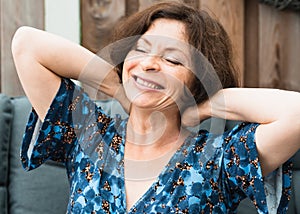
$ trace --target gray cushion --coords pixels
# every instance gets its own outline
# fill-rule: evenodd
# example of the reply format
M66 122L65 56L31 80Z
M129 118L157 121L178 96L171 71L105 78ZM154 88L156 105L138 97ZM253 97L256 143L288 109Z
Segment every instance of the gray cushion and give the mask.
M240 204L237 210L237 213L240 214L257 214L256 208L255 208L253 204L249 198L247 198L243 200Z
M8 175L8 163L9 165L8 158L9 145L10 137L10 133L12 121L12 105L9 98L6 96L2 94L0 94L0 119L1 123L0 128L0 207L1 213L6 214L8 213L7 209L8 209L7 205L8 191L7 193Z
M24 171L21 165L20 158L20 147L26 124L31 108L28 100L24 98L16 98L12 100L14 107L14 114L13 129L11 141L10 158L10 174L9 195L10 193L9 204L10 214L31 214L35 213L48 214L61 214L66 213L67 203L69 195L69 185L67 179L65 168L56 164L45 164L35 170L28 172Z
M297 170L293 172L293 187L292 185L293 196L291 196L295 198L291 199L295 201L293 202L295 207L294 210L296 210L292 213L299 213L300 211L300 205L299 201L300 197L300 170ZM293 212L288 212L291 213Z
M294 155L293 160L293 165L294 169L299 170L300 170L300 150Z

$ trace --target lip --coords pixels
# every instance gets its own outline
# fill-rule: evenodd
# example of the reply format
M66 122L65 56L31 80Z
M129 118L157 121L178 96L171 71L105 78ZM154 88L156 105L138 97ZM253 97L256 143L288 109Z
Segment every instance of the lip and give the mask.
M165 89L162 85L154 81L143 78L140 77L136 75L132 75L132 79L133 78L135 83L138 87L142 89L153 90L158 91L156 90L161 90Z

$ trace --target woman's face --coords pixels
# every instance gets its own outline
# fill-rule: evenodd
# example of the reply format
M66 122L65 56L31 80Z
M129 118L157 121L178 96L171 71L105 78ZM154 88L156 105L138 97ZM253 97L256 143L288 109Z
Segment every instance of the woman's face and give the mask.
M135 46L128 54L124 62L123 71L123 83L125 90L127 96L134 105L139 107L161 109L176 105L182 105L187 96L187 90L191 85L194 76L190 70L191 64L190 56L187 39L185 32L185 27L183 23L179 21L170 19L156 19L145 34L142 35Z

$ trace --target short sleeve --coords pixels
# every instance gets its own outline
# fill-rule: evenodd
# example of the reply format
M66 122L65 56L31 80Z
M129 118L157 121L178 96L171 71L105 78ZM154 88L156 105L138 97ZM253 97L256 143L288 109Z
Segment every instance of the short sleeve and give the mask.
M100 132L103 131L104 126L106 126L105 122L109 123L109 119L104 114L95 104L81 88L68 79L62 79L61 84L55 97L51 104L43 123L41 123L34 109L31 111L26 128L21 148L21 159L23 167L27 170L30 170L36 168L49 159L64 163L71 158L71 152L78 143L78 139L82 130L87 130L89 126L94 127ZM97 111L99 117L96 118Z
M233 206L237 206L241 200L247 197L252 201L259 213L286 213L290 195L291 181L291 162L289 161L285 163L276 171L270 175L267 179L262 176L261 163L260 165L255 139L255 132L259 124L246 123L242 123L237 126L231 131L227 133L224 139L224 156L223 163L224 171L223 176L227 183L227 188L231 197L231 202ZM272 192L273 199L271 201L269 192ZM270 180L273 184L270 185Z

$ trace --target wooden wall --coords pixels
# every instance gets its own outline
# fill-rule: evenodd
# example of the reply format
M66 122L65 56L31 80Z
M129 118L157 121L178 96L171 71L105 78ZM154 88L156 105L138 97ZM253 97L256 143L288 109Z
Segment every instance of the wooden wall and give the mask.
M106 45L112 29L112 25L121 17L130 15L151 5L158 2L163 2L163 0L130 0L112 1L106 4L99 4L97 0L87 1L81 0L82 34L82 45L94 52L96 52ZM244 0L186 0L184 2L189 5L199 9L199 8L207 10L211 15L219 19L221 23L225 26L227 31L232 39L234 47L234 51L236 56L236 63L240 70L241 76L243 76L244 64L244 22ZM108 13L113 10L118 11L117 16L116 13ZM95 15L94 11L98 11L98 15ZM181 0L172 0L176 2Z
M300 11L280 11L271 6L263 4L259 4L255 1L246 1L246 8L248 8L245 15L246 19L245 24L246 29L245 36L245 76L244 81L247 86L271 87L291 90L300 91L300 60L298 51L300 48Z
M290 11L280 11L269 5L262 4L257 0L181 0L188 4L200 9L208 10L210 14L218 18L229 34L232 40L236 59L236 63L240 69L243 85L247 87L272 87L300 91L300 62L298 52L300 48L300 12ZM43 28L44 22L44 9L43 1L28 0L24 1L20 0L0 0L0 25L1 33L0 39L1 69L0 78L1 92L11 95L18 95L23 93L16 75L11 57L10 48L11 37L18 26L25 24ZM105 0L80 0L81 4L81 27L82 45L95 52L99 50L107 44L113 26L117 20L123 16L127 16L152 4L164 0L113 0L109 1Z
M273 8L266 5L259 5L258 36L258 85L262 87L273 87L300 91L300 57L299 53L300 47L300 13L288 12L279 12Z
M293 11L280 11L273 7L265 4L260 4L258 0L253 0L249 1L245 0L186 0L185 2L197 8L206 10L213 16L219 19L224 26L231 38L233 44L236 63L240 71L242 85L249 87L272 87L300 91L300 69L297 53L299 49L300 27L300 14ZM82 39L83 45L87 47L92 46L91 50L95 52L104 46L108 34L101 34L93 25L105 26L110 30L113 23L109 22L106 17L101 20L94 18L82 23L83 30ZM116 5L113 0L110 7L119 7L117 11L122 11L118 17L126 16L160 1L161 0L122 0L122 4ZM90 10L89 7L91 7L87 1L81 0L83 17L89 17L89 11L95 11L95 9ZM90 39L86 32L94 38L98 39Z
M208 11L213 16L217 18L222 24L224 26L232 41L235 58L235 62L240 72L241 79L243 79L244 71L243 73L244 67L244 1L238 0L200 0L200 8Z
M35 27L42 29L44 28L44 1L28 0L0 0L0 56L1 54L0 63L0 92L13 96L23 95L24 94L18 78L12 58L11 49L11 40L14 33L18 27L23 25L27 25Z

